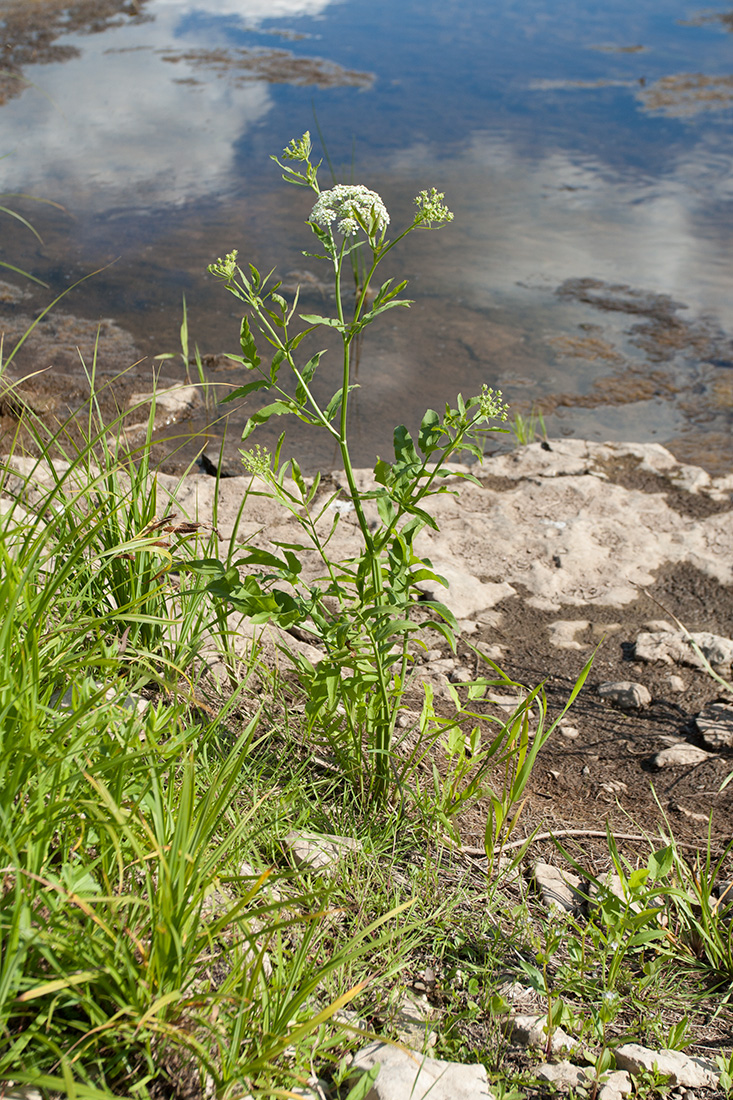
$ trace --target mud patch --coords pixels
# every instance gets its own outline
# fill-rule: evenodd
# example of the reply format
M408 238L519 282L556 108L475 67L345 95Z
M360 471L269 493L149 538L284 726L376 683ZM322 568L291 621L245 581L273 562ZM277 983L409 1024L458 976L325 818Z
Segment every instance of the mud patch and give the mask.
M654 113L660 113L672 118L687 118L706 111L728 110L733 104L733 76L710 76L699 73L680 73L661 78L649 85L640 86L636 94L644 110Z
M31 4L17 0L8 0L0 4L0 29L3 47L2 72L0 76L0 104L24 90L23 67L30 64L45 64L64 61L79 55L79 50L74 46L58 44L58 39L67 34L96 34L127 23L139 23L151 19L144 9L149 0L80 0L70 3L66 0L44 0Z
M311 85L323 88L346 86L368 88L373 84L374 74L347 69L327 59L298 56L287 50L252 48L248 49L229 49L174 51L159 51L163 61L174 64L185 62L194 69L222 78L228 78L236 87L256 80L274 84Z

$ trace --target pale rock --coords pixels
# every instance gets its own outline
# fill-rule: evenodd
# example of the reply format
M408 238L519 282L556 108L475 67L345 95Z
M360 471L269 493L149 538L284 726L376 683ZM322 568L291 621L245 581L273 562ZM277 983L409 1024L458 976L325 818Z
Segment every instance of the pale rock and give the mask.
M457 624L459 632L464 635L470 635L475 633L478 628L478 622L472 619L464 619L457 619Z
M576 619L578 620L558 620L548 624L551 644L557 648L569 650L580 650L588 648L587 643L578 642L576 635L589 629L591 624L588 620Z
M128 408L144 412L144 407L155 403L155 427L158 428L175 423L189 416L195 411L203 406L204 402L198 387L191 385L173 385L153 392L132 394L128 402ZM140 425L131 425L126 431L136 431Z
M483 583L474 575L456 564L455 560L435 558L431 555L432 567L437 574L447 580L449 585L448 589L429 581L419 581L416 587L422 591L430 598L447 605L457 619L465 619L492 608L501 601L516 594L515 589L507 582L495 582Z
M426 663L430 672L435 675L439 674L448 678L456 668L458 663L455 658L444 658L441 656L440 658L428 661Z
M556 1089L564 1091L581 1087L587 1082L589 1073L587 1069L577 1066L566 1060L555 1063L542 1063L533 1070L534 1076L541 1080L546 1081L554 1085Z
M695 766L700 764L707 760L712 758L712 754L699 747L688 742L678 742L661 751L654 756L652 763L655 768L660 769L668 767Z
M669 674L667 681L670 691L676 694L683 693L686 689L686 685L684 680L681 676L674 674Z
M564 737L570 740L575 740L579 738L580 732L578 728L562 721L561 720L558 727L560 734Z
M629 681L620 681L618 682L604 682L598 686L598 693L602 700L613 704L624 710L640 709L650 704L652 698L648 689L642 684Z
M508 1038L523 1045L536 1048L547 1049L547 1034L545 1030L547 1016L523 1015L517 1015L508 1020L505 1029ZM550 1048L552 1053L558 1054L568 1050L574 1049L577 1045L576 1041L561 1028L557 1027L553 1029Z
M591 624L591 636L594 642L602 641L624 629L623 624L616 622L596 622Z
M635 645L635 659L644 662L660 661L669 664L675 663L696 667L704 667L706 661L713 666L724 667L730 665L733 658L733 641L724 637L707 632L698 632L688 635L681 631L665 631L643 632L638 635ZM698 647L705 660L696 652L692 642Z
M634 1076L642 1072L651 1072L656 1068L659 1073L669 1078L671 1085L686 1088L718 1088L719 1076L712 1061L697 1057L692 1057L680 1051L663 1049L658 1052L634 1043L629 1043L616 1048L615 1053L617 1068L626 1070Z
M571 913L579 911L585 903L585 896L581 889L582 881L577 875L541 861L537 861L534 866L531 874L547 908L555 908Z
M391 1018L390 1022L397 1035L400 1042L412 1050L423 1051L426 1045L431 1048L435 1046L437 1039L437 1033L433 1020L433 1012L428 1002L423 998L415 998L406 993L400 1001L394 1014Z
M362 851L360 842L352 838L299 830L288 833L284 840L298 868L317 871L333 869L345 854Z
M712 703L707 706L695 717L695 723L704 743L709 749L716 750L733 747L733 704L723 703Z
M618 1100L618 1098L630 1095L633 1090L633 1083L629 1074L626 1070L620 1069L604 1075L601 1087L598 1094L598 1100Z
M662 620L660 619L647 621L644 625L646 632L657 633L664 632L673 634L678 632L676 627L667 620Z
M390 1044L373 1042L356 1054L350 1068L350 1075L361 1075L376 1066L380 1067L379 1074L363 1100L492 1100L493 1096L488 1084L487 1072L483 1065L454 1063L420 1055Z
M474 677L473 672L464 666L460 666L453 669L449 676L450 683L469 683L473 681Z

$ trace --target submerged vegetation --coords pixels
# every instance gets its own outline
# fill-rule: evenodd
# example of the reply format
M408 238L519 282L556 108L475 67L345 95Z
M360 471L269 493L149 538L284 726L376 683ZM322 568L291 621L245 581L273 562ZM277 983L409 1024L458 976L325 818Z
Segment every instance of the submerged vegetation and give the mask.
M103 422L94 362L89 365L90 398L85 417L49 430L29 409L24 415L36 458L24 453L18 438L4 440L0 508L0 1077L6 1094L21 1094L24 1086L87 1100L105 1097L287 1097L296 1085L320 1096L364 1098L367 1083L350 1076L348 1055L376 1034L396 1040L402 993L419 982L433 1004L437 1057L485 1064L497 1096L537 1095L533 1064L512 1054L503 1032L517 981L545 1018L546 1051L558 1026L573 1033L588 1071L586 1095L595 1098L625 1037L680 1049L692 1042L700 1020L714 1014L728 1022L733 963L729 898L719 894L728 852L690 862L660 815L663 839L650 837L644 858L625 859L610 831L607 851L618 881L591 875L582 913L547 912L526 889L518 867L535 835L519 827L532 768L564 712L549 716L541 685L523 690L512 713L499 722L483 705L514 682L477 650L478 674L438 703L420 679L414 657L431 632L455 645L459 626L445 604L420 597L419 582L442 583L414 545L421 527L435 525L426 503L471 474L454 459L482 456L481 438L507 416L500 395L489 391L425 415L416 441L403 426L394 431L394 461L379 460L367 482L350 463L348 410L354 340L385 311L400 306L404 282L370 286L378 264L406 233L450 220L440 193L422 191L411 226L389 241L389 218L378 195L356 186L320 193L308 135L285 150L284 175L318 193L309 225L334 276L337 316L302 316L305 329L290 330L298 306L279 295L278 284L229 255L211 269L245 305L239 362L253 377L237 393L269 392L273 401L250 418L245 437L272 416L295 415L332 436L340 451L346 489L323 493L320 478L304 478L296 461L251 445L244 453L243 503L265 494L298 519L304 541L263 548L218 536L216 493L211 517L178 515L150 463L154 408L142 446L127 444L123 416ZM338 334L342 350L342 385L327 403L317 401L312 385L323 351L301 364L296 354L303 337L325 328ZM303 830L351 839L339 872L291 862L289 835ZM285 663L267 663L256 628L243 645L242 620L252 627L275 623L282 651L293 626L319 647L319 661L293 650ZM461 847L462 814L472 806L483 814L484 860L470 859ZM351 512L361 535L359 554L343 559L331 552L341 515ZM340 293L344 265L357 249L368 254L352 308ZM323 576L304 582L301 558L316 552ZM731 1053L720 1050L721 1088L731 1089ZM665 1081L650 1076L636 1091L662 1095ZM253 326L274 349L269 364L261 360ZM523 429L533 436L542 421L531 416ZM567 702L582 689L588 665Z

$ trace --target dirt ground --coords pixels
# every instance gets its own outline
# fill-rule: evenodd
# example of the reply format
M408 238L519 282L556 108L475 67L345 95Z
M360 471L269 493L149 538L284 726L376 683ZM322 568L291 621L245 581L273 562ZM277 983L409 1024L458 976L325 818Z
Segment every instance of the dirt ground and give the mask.
M531 795L523 823L544 829L604 829L607 821L618 831L656 834L666 812L677 840L705 846L708 816L713 812L711 836L716 846L724 847L733 837L733 783L722 793L719 788L733 768L733 750L724 750L699 765L654 770L654 755L674 741L684 740L703 746L693 720L706 704L718 700L731 702L731 696L703 670L661 663L649 664L634 661L633 648L637 635L655 620L679 619L690 632L705 631L733 638L733 591L688 564L661 570L654 585L641 593L635 602L622 608L591 606L566 609L562 616L530 607L521 597L512 597L497 607L502 613L502 626L470 638L480 649L500 643L505 653L500 665L507 674L530 689L543 681L551 719L561 711L588 658L594 654L590 675L565 720L579 731L575 740L556 732L541 754L531 782ZM650 706L630 714L600 700L597 689L602 682L626 680L644 684L653 697ZM559 649L551 643L548 625L560 618L591 623L575 635L583 649ZM668 504L701 517L722 506L668 485ZM628 488L660 492L660 479L627 463L614 477ZM463 843L481 845L483 821L473 815L464 822ZM678 675L684 682L684 691L674 691L669 676Z

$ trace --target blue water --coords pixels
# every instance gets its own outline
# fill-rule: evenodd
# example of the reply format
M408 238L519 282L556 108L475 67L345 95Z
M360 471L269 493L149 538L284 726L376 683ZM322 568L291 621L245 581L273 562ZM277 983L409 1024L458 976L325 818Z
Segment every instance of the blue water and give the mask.
M456 217L450 228L411 240L394 269L408 276L416 307L364 343L358 415L362 461L385 449L396 408L413 422L427 403L437 404L489 382L523 410L547 398L549 430L598 438L654 439L709 465L732 463L733 390L727 334L733 330L733 264L731 260L733 173L733 37L719 17L725 6L702 9L680 0L610 0L606 3L541 0L332 0L151 0L138 6L148 21L129 20L100 34L61 35L58 42L78 48L74 59L24 67L27 88L0 107L6 160L0 161L0 187L48 196L67 211L37 213L46 243L33 254L34 270L56 287L109 259L120 259L78 294L72 307L84 316L112 316L133 333L143 354L174 350L183 291L187 294L192 330L205 352L236 349L237 317L203 272L210 259L230 248L284 273L305 267L307 197L287 190L269 159L292 137L321 126L336 173L380 190L396 224L409 218L413 194L427 185L443 189ZM638 342L639 313L598 307L556 291L579 278L674 298L694 330L690 339L660 352ZM232 67L198 64L191 51L282 50L372 75L357 86L288 85L288 59L271 78L240 81ZM693 91L680 90L680 74L691 74ZM651 371L661 375L656 390L644 384ZM592 397L608 377L607 401ZM312 446L312 461L325 462L329 456ZM675 77L671 92L656 82Z

